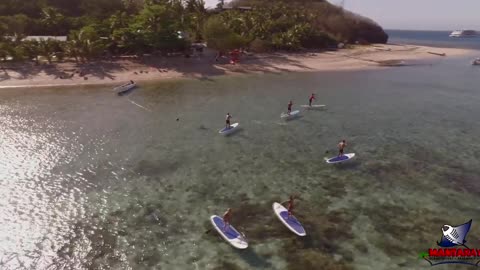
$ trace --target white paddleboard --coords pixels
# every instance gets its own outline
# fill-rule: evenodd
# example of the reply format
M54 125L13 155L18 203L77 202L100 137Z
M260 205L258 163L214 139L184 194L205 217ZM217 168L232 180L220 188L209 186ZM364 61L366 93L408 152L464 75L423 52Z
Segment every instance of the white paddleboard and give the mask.
M273 204L273 208L274 212L276 215L285 226L291 231L299 236L306 236L306 232L302 225L301 224L293 215L289 217L288 214L288 210L283 206L279 203L275 202Z
M227 129L226 127L220 130L219 133L222 134L226 135L229 134L233 133L238 128L239 124L240 123L235 123L230 125L230 128Z
M330 158L325 158L325 161L330 164L339 163L344 162L350 160L355 157L355 153L349 153L341 156L338 156Z
M236 248L241 249L245 249L249 246L246 240L241 233L236 230L233 226L229 225L225 228L225 232L223 231L224 229L224 225L223 218L220 217L216 215L212 215L210 218L212 224L216 230L222 237L225 240L230 244Z
M301 105L302 108L314 109L326 107L326 105L310 105L312 106L308 105Z
M292 111L290 114L284 113L282 113L280 117L284 119L287 118L287 119L290 118L297 116L300 112L299 110L294 110L296 111Z

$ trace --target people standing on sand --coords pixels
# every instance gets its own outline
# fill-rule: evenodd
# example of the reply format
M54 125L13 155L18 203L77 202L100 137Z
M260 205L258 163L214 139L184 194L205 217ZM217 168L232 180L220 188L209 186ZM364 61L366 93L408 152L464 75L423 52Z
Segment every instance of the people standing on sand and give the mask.
M338 156L342 156L344 152L344 148L345 148L347 144L346 145L346 140L343 140L338 144L339 152Z
M229 227L232 215L232 211L231 208L228 208L226 212L224 213L223 218L224 226L223 231L225 232L227 227L228 225Z

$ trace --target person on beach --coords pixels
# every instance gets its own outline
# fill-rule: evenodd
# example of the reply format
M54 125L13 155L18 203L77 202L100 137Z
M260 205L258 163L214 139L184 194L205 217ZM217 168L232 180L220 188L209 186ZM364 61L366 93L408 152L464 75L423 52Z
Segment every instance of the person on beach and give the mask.
M287 203L288 203L287 208L288 213L288 217L289 217L293 215L294 203L294 196L292 195L290 195L289 200L286 201L281 203L283 205Z
M287 114L290 115L292 108L293 103L291 99L288 104L288 107L287 112L288 110Z
M226 118L226 128L229 129L231 128L230 121L231 117L230 113L227 113Z
M312 93L309 99L309 104L310 108L312 105L312 101L315 100L315 95L316 94Z
M223 218L224 226L223 230L225 233L227 226L229 226L231 219L232 215L232 211L231 208L228 208L226 212L224 213Z
M346 140L343 140L338 144L339 152L338 156L342 156L344 152L344 148L345 148L347 144L346 145Z

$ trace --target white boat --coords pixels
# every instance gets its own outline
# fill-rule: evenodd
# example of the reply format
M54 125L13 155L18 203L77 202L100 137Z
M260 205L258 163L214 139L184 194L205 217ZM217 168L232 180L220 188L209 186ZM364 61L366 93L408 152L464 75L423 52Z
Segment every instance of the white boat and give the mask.
M472 61L472 65L480 65L480 58L478 58Z
M455 30L448 36L453 37L459 38L466 37L473 37L477 36L477 35L476 31L472 30Z
M136 87L136 83L132 81L130 81L130 82L120 86L114 88L113 90L119 93L125 92L130 90Z

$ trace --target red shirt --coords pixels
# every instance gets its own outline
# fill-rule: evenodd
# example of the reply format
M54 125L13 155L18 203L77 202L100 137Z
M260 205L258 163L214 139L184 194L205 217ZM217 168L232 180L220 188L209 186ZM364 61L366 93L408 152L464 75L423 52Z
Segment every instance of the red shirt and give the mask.
M291 212L293 210L294 206L294 201L293 200L289 200L288 205L288 211Z

